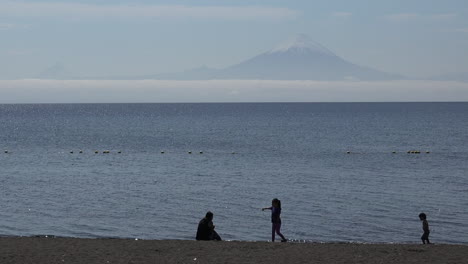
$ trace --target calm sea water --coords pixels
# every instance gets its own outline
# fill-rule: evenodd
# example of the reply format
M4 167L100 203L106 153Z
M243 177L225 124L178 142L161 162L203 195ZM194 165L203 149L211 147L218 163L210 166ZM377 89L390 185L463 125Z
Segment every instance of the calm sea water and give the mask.
M269 213L259 209L270 205L272 198L280 198L283 206L283 232L287 238L303 241L380 242L418 242L422 232L418 214L425 211L431 227L431 239L437 243L468 243L468 103L274 103L268 104L106 104L0 105L0 235L13 236L49 235L73 237L116 237L150 239L193 239L198 222L208 209L214 212L216 229L225 240L269 240L271 230ZM408 150L420 150L421 154L407 154Z

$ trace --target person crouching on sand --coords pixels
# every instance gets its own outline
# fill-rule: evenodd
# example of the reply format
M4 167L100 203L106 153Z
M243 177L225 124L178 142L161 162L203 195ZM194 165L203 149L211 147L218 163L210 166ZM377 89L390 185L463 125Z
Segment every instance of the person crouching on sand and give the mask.
M272 233L272 242L276 241L275 240L275 233L279 235L282 239L281 242L286 242L287 240L280 231L281 227L281 220L280 216L281 212L281 201L276 198L272 200L272 206L270 207L262 208L262 211L267 210L271 210Z
M425 213L421 213L420 212L419 217L422 222L423 232L424 232L421 238L423 244L426 244L426 240L428 245L429 243L430 245L429 236L430 233L428 221L426 219L427 217Z
M214 229L215 227L212 222L213 218L213 213L209 211L208 211L203 219L199 222L196 236L196 240L206 240L206 241L210 240L214 240L221 241L222 239Z

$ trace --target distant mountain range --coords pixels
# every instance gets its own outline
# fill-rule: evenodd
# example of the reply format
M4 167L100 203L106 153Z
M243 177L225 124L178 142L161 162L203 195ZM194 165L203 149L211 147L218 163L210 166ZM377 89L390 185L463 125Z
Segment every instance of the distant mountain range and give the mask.
M440 81L453 81L464 82L468 82L468 72L464 72L466 73L456 73L441 75L430 78L431 80Z
M280 80L327 80L331 81L340 80L385 80L408 79L400 75L386 73L378 70L353 64L341 58L323 46L313 41L305 35L298 35L289 42L275 49L261 54L235 65L222 69L212 69L204 67L180 73L164 74L153 76L159 79L257 79Z
M111 77L107 76L93 77L74 77L66 70L62 63L58 63L43 72L37 77L51 79L115 79L119 80L152 79L177 80L200 80L223 79L245 79L268 80L303 80L336 81L356 80L367 81L400 80L410 80L416 78L411 78L401 75L383 72L375 69L354 64L340 57L325 47L314 41L305 35L299 34L288 42L272 50L268 51L246 60L238 64L222 69L213 69L205 66L181 72L136 76L115 76ZM422 78L427 80L446 81L457 81L468 82L468 73L459 73L455 74L443 75L431 78Z

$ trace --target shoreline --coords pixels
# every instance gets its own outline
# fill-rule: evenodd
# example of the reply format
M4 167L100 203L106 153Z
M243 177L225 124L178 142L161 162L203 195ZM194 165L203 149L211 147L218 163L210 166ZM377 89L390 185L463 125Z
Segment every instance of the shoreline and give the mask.
M343 243L309 243L291 242L285 243L229 241L162 240L150 240L107 238L74 238L52 237L0 237L0 263L145 263L308 263L465 263L468 258L468 245L452 244L434 244L430 245L414 244L377 244Z
M71 236L49 235L0 235L0 239L11 239L18 238L25 239L29 238L38 239L50 239L93 240L127 240L134 241L132 240L143 241L196 241L195 236L191 239L181 238L164 238L160 239L131 237L106 237L98 236L94 237L90 236L76 237ZM339 240L333 241L328 241L308 240L302 239L298 240L294 239L288 239L287 243L300 244L331 244L342 245L340 244L349 245L417 245L423 244L417 240L405 242L377 242L355 241L343 241ZM220 242L228 242L251 243L271 243L271 240L223 240ZM442 243L431 243L431 245L461 246L468 246L468 242L466 243L455 243L446 242ZM278 239L273 243L280 243L280 239Z

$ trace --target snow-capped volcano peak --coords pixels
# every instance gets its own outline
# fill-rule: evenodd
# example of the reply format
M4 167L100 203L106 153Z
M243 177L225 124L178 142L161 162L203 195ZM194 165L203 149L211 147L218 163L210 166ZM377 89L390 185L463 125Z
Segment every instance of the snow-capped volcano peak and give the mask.
M336 56L334 53L322 45L314 41L308 36L304 34L297 34L292 38L288 41L282 44L270 51L270 53L283 52L293 51L298 52L310 52L319 53L331 56Z

